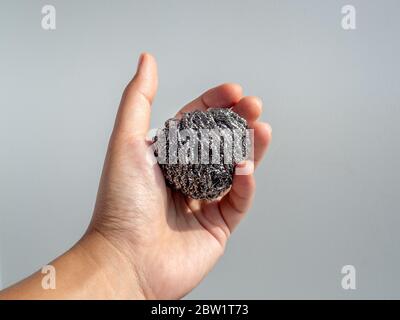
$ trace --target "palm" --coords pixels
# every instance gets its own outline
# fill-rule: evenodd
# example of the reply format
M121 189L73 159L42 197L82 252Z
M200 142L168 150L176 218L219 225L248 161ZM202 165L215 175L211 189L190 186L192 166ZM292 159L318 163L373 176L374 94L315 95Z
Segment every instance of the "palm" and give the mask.
M165 242L162 242L161 249L156 251L147 269L149 273L147 278L151 280L151 287L156 288L152 293L158 297L173 298L180 297L194 288L209 271L223 252L226 238L220 240L215 237L211 229L202 225L199 216L204 213L192 211L186 204L184 200L171 198L169 216L169 222L164 225ZM178 206L183 209L175 209Z
M130 203L130 209L118 210L129 213L129 223L120 223L123 228L119 231L129 242L134 250L142 257L143 276L149 289L145 294L149 297L155 297L174 298L182 296L196 286L212 267L224 250L225 243L229 234L229 230L219 211L217 202L209 203L185 198L181 193L166 187L162 174L159 168L147 163L147 169L143 168L143 158L140 164L143 181L138 185L147 185L146 190L137 190L138 182L136 178L129 181L130 191L125 196L121 194L118 203ZM149 204L144 208L148 219L144 224L141 217L137 217L136 202L145 202ZM132 190L142 198L129 199ZM128 171L135 171L139 169L135 161ZM126 221L126 216L117 218L122 221ZM126 176L124 172L121 176Z

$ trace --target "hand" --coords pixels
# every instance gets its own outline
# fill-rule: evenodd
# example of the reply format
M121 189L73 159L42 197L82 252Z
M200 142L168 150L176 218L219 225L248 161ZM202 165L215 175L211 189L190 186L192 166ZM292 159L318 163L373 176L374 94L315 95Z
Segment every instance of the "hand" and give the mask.
M232 189L221 198L211 202L201 201L186 198L180 193L167 188L159 166L153 162L151 148L146 136L149 129L151 105L157 89L157 71L155 59L150 54L143 54L139 61L137 73L125 89L118 112L106 157L92 221L85 235L74 247L51 263L56 271L56 290L45 290L43 284L44 276L40 271L0 293L0 299L93 299L124 298L173 299L182 297L197 285L211 269L222 254L229 236L250 208L255 190L254 175L234 175ZM249 127L254 129L254 163L249 160L240 165L257 166L266 150L271 138L271 126L257 120L261 113L261 101L254 97L242 97L241 87L234 84L225 84L208 91L182 108L176 115L198 109L205 110L209 107L230 107L248 121Z
M137 73L124 91L105 162L93 219L89 232L98 232L118 250L130 263L145 298L179 299L196 286L211 269L223 253L227 241L231 233L250 208L255 190L254 175L235 175L231 190L221 199L211 202L189 199L167 187L159 167L151 162L149 143L145 138L149 128L151 107L157 88L157 71L155 59L150 54L143 54L140 59ZM254 97L243 97L240 86L233 84L225 84L208 91L181 109L177 115L198 109L205 110L209 107L222 106L230 107L248 121L250 127L254 129L254 158L255 166L259 163L271 138L271 130L269 125L258 121L262 109L261 101Z

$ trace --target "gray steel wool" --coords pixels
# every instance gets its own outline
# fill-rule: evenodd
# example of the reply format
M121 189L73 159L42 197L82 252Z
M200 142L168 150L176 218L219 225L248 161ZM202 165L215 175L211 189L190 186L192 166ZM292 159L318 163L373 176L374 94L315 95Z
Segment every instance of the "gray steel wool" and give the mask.
M246 134L247 122L236 113L227 108L213 108L206 111L198 110L183 114L180 119L170 119L165 122L165 127L159 130L154 140L155 155L166 180L167 185L173 189L178 190L188 197L195 199L201 199L212 200L218 197L232 185L233 176L236 164L245 159L249 155L250 139Z

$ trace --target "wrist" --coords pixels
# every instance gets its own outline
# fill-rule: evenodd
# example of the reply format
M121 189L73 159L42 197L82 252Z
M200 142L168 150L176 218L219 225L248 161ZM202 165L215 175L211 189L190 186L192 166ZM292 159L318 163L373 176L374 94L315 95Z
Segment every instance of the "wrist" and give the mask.
M98 286L102 286L101 291L106 293L107 297L103 298L122 299L146 299L142 289L134 266L128 258L119 250L104 236L96 230L92 229L78 242L74 249L79 251L86 257L85 262L89 264L98 278Z

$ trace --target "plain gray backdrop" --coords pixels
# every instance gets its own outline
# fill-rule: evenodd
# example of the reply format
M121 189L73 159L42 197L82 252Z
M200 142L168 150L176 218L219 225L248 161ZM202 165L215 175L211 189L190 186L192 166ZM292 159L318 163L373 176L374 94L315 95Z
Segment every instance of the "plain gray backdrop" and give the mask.
M159 68L160 84L152 115L152 127L159 126L183 105L207 89L223 82L237 82L243 86L245 94L261 96L264 103L263 119L271 123L273 130L273 141L267 156L257 172L258 190L253 208L232 237L225 254L211 273L187 298L255 298L259 299L300 298L400 298L399 216L400 148L400 82L400 3L396 0L300 1L27 1L2 0L0 6L0 210L1 246L0 285L4 287L30 274L72 246L86 229L92 212L105 151L122 90L134 73L140 52L149 51L157 57ZM357 290L347 291L341 288L341 267L349 263L357 269ZM47 3L56 7L57 30L47 32L41 28L41 9ZM341 27L341 7L347 4L355 5L357 16L357 30L347 31Z

